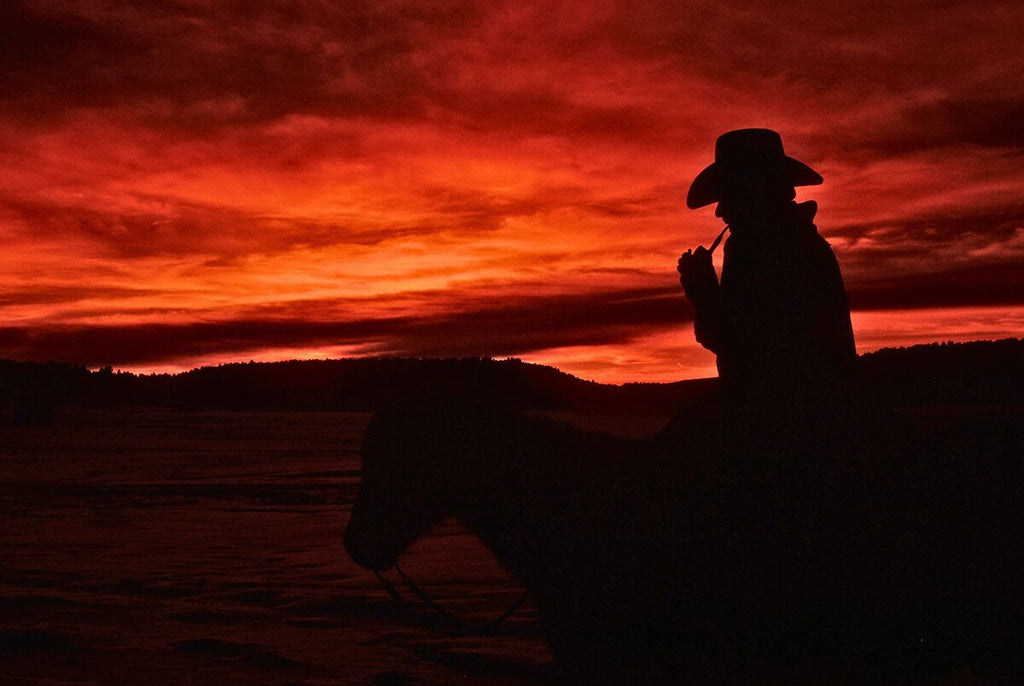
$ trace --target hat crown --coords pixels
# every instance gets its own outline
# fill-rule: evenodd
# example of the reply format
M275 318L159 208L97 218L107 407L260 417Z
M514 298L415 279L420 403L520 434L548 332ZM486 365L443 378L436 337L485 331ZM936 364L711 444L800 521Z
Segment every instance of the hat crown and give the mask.
M794 187L821 184L822 176L803 163L785 155L780 134L770 129L753 128L734 130L720 135L715 144L715 161L698 174L692 183L687 194L687 207L695 209L721 200L723 192L728 189L765 183L784 183Z
M781 137L777 132L767 129L741 129L728 132L718 137L715 148L715 163L727 171L755 167L761 167L780 164L785 157Z

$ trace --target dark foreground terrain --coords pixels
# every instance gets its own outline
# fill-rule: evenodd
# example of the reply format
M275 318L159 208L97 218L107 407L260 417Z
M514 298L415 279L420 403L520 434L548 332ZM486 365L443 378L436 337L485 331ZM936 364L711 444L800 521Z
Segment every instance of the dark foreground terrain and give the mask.
M348 559L339 543L359 484L358 448L369 415L344 413L184 412L161 410L59 411L48 424L4 427L0 442L0 684L284 684L543 684L557 675L529 602L491 637L451 636L435 615L421 607L396 605L373 576ZM449 522L423 538L403 559L405 570L449 608L469 619L486 621L516 600L521 589L462 527ZM907 414L924 427L991 415L1021 421L1019 406L912 407ZM576 424L632 435L655 431L665 420L664 416L565 415Z
M357 450L368 416L336 413L184 413L161 411L77 411L57 414L51 424L2 428L0 443L0 684L369 684L541 684L552 666L528 605L490 638L455 638L433 632L434 615L396 606L373 576L350 561L339 544L359 479ZM471 618L487 618L512 602L520 590L475 540L451 523L426 538L408 555L407 570L452 608Z
M452 636L436 616L421 606L395 604L372 575L347 558L340 541L360 482L359 448L370 414L339 409L371 409L431 387L439 375L455 385L444 392L501 393L515 408L551 411L584 427L635 435L655 432L678 406L698 411L707 381L655 386L598 387L552 370L516 362L447 360L226 366L174 377L139 377L69 366L0 362L0 684L449 684L543 684L558 676L529 602L491 637ZM863 359L873 402L897 406L904 417L923 429L994 419L1019 425L1024 419L1024 341L1007 341L876 353ZM460 525L449 521L419 541L403 559L404 569L448 608L471 620L495 618L518 597L522 589ZM951 684L979 683L963 677Z

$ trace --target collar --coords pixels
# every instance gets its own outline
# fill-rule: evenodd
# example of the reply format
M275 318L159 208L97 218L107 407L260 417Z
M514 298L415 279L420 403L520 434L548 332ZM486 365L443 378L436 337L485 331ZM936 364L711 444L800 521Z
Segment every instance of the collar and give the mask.
M772 216L766 216L759 220L740 225L731 225L729 242L736 240L742 243L758 243L775 241L781 238L798 236L809 231L816 233L817 229L813 222L818 206L816 201L808 201L800 203L791 202L781 207L779 211Z

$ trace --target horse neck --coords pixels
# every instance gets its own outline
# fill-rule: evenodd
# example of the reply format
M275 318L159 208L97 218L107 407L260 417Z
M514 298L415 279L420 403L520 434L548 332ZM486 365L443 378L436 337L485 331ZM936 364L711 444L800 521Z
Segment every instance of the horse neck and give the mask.
M508 459L482 457L472 468L471 472L465 469L452 469L447 493L443 495L449 502L452 515L459 519L487 544L493 536L504 537L515 527L521 505L521 495L514 484L521 481L520 474L523 467Z
M549 466L531 455L523 456L494 455L491 459L481 459L474 477L454 494L452 514L466 526L495 556L506 569L523 581L528 581L544 560L537 559L535 541L538 528L552 507L546 500L549 496L537 490L537 484L550 482L544 476Z

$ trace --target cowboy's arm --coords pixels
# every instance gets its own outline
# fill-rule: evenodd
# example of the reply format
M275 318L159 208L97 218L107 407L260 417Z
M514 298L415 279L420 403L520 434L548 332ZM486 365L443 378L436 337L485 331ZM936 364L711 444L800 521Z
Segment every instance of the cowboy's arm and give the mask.
M701 345L713 352L717 352L719 338L721 303L720 286L713 265L710 251L702 246L693 251L688 251L680 257L677 268L685 295L695 309L694 328L696 339Z

